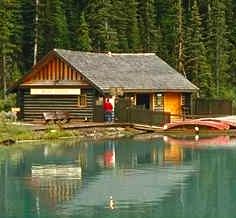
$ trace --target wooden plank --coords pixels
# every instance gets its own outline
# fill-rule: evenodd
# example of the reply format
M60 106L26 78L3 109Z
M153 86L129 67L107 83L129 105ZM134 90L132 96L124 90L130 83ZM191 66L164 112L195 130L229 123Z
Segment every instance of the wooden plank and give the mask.
M48 66L45 66L45 70L46 80L49 80L49 77Z
M64 64L60 59L60 75L59 79L62 80L63 79L64 69Z
M57 79L56 65L55 60L54 58L52 61L52 69L53 75L56 75L54 76L57 81L58 77Z
M72 80L76 80L76 77L75 72L72 68Z
M57 80L60 80L60 61L57 57L55 60L56 68L56 72L55 72L57 76Z
M69 66L68 73L68 80L72 80L72 70Z
M69 66L65 64L64 67L65 69L64 76L63 80L68 80L68 70Z
M47 68L48 80L52 80L51 75L50 63L49 65L48 63Z

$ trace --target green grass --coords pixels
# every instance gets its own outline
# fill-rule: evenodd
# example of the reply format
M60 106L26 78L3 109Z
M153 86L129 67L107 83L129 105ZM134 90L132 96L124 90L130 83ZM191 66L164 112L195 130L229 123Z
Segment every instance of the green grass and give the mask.
M77 137L80 135L79 134L72 131L65 131L61 129L56 125L49 125L47 129L44 131L37 131L37 132L28 127L21 124L17 124L0 117L0 142L5 140L9 140L10 139L15 141L30 140L52 139L57 139L63 137Z
M74 138L79 139L94 138L98 139L99 138L105 138L126 137L130 137L138 133L129 129L122 129L122 130L114 128L92 128L76 130L77 129L71 130L65 130L61 128L56 124L49 124L45 130L39 131L35 131L30 127L24 125L20 123L14 123L10 121L5 119L0 112L0 143L6 140L13 140L17 142L21 141L32 140L52 140L64 138Z
M34 139L38 137L37 134L30 129L25 127L26 126L20 125L15 125L9 122L1 122L0 120L0 141L6 140L9 139L16 140L14 141L25 139L23 140Z

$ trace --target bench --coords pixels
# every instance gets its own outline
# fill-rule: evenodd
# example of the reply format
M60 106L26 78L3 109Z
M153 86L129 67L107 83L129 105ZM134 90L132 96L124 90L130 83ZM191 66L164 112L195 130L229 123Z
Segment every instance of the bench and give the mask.
M53 112L44 112L43 114L43 118L46 123L50 122L50 121L54 122L54 123L58 121L62 123L68 123L70 121L70 117L69 112L60 111L57 111Z

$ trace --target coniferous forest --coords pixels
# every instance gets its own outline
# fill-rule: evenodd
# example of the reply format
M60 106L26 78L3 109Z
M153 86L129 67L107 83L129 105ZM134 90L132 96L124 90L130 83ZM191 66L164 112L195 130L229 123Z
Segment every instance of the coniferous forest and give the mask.
M5 92L11 85L31 68L41 57L54 48L59 48L84 51L103 52L154 52L200 88L200 96L210 98L226 98L236 101L236 0L0 0L0 76L1 98L5 98Z

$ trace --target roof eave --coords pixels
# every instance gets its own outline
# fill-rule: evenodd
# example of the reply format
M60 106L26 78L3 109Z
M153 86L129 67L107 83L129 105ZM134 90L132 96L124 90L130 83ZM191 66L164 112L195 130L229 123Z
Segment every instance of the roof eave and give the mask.
M164 93L168 92L179 93L196 93L200 90L198 88L194 89L129 89L125 88L121 90L125 93ZM104 89L103 90L104 93L108 93L112 90L110 88L106 88Z

